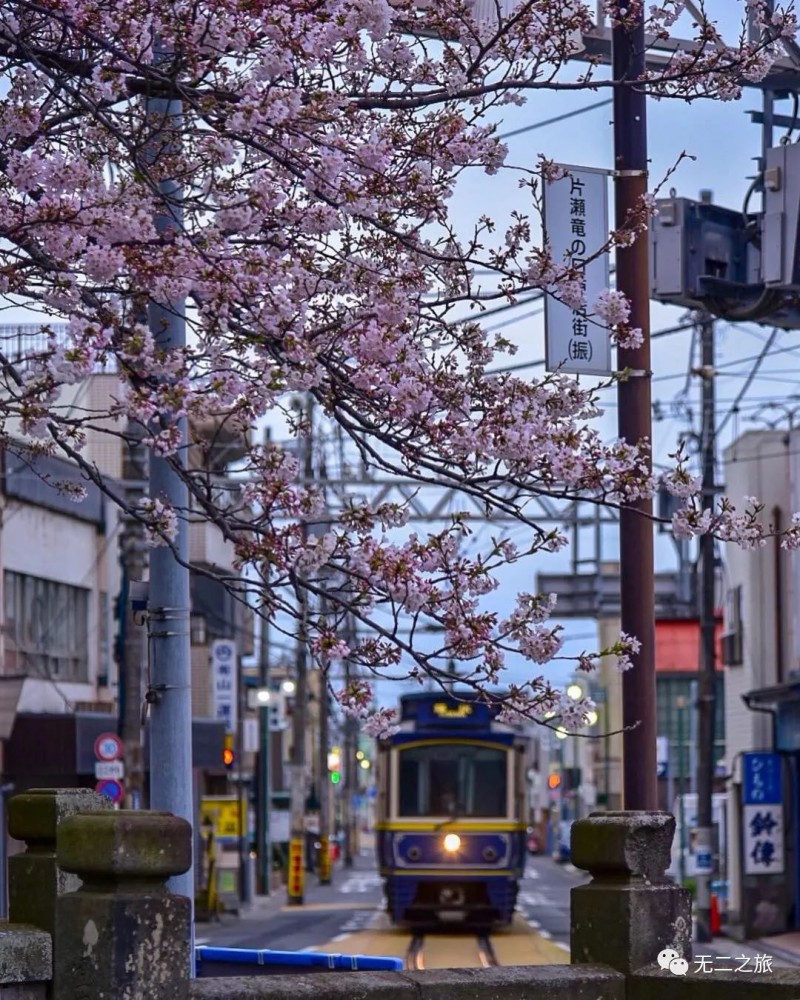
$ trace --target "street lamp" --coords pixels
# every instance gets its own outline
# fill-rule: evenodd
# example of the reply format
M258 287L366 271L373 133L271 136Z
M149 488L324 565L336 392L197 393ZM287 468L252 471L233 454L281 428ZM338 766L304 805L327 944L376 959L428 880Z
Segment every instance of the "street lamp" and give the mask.
M574 701L579 701L583 696L583 689L578 683L571 683L567 689L567 696Z
M281 684L281 689L283 693L287 695L291 695L295 693L296 687L295 682L289 679L285 679Z

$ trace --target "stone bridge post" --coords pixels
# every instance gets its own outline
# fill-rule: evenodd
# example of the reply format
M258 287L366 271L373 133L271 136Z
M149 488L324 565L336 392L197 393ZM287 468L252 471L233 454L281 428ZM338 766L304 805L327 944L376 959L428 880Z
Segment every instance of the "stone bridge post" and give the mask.
M571 830L572 863L592 875L592 882L571 890L571 954L573 963L601 963L627 975L655 963L658 955L664 948L671 948L690 962L692 934L690 892L676 885L665 873L670 864L672 842L675 830L675 818L667 812L597 812L574 823Z
M191 863L192 837L190 824L168 813L152 811L114 811L65 818L58 829L57 858L60 868L79 876L83 884L77 891L57 897L55 916L54 996L62 1000L182 1000L188 996L191 953L191 900L168 892L165 880L188 870Z
M62 870L56 862L56 843L58 826L68 817L77 813L110 812L113 808L110 800L89 789L35 789L15 795L9 800L8 811L9 834L14 838L25 842L26 851L8 858L9 894L9 922L31 925L52 934L54 926L55 899L64 893L73 891L79 887L80 881L75 875Z

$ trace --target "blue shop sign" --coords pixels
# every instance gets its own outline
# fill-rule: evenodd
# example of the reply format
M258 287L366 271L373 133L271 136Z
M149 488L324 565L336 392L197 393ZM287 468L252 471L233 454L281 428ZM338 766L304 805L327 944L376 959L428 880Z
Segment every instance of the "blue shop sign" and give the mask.
M758 752L743 753L743 774L744 778L743 793L743 805L781 804L783 800L782 791L781 768L781 759L777 753Z

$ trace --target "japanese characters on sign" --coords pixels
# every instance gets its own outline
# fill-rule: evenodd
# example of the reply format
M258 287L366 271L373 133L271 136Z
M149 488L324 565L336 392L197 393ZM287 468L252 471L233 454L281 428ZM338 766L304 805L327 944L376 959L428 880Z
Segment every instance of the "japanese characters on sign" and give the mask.
M743 757L744 785L743 790L743 815L742 820L744 867L746 874L782 874L784 870L784 842L783 801L781 781L781 762L779 756L773 753L745 753Z
M579 269L585 280L585 306L576 309L548 294L545 301L546 370L579 374L608 375L612 374L611 357L611 343L609 330L599 318L591 315L592 306L601 292L609 287L609 262L607 252L595 257L608 240L608 191L607 172L589 168L564 166L567 175L557 180L544 182L544 224L546 236L554 262Z
M215 640L211 646L212 710L214 719L225 723L226 732L236 732L237 718L237 650L235 642L231 640Z

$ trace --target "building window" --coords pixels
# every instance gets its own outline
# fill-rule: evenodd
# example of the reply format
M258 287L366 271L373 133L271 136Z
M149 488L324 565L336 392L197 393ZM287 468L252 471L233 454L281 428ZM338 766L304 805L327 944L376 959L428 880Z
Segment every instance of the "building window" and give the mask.
M6 674L21 674L60 681L88 681L89 590L6 570L4 574L4 630L6 642L5 670Z
M688 789L692 764L697 755L696 741L697 711L695 703L697 695L696 687L698 676L694 674L665 675L657 676L657 735L668 740L669 769L675 779L684 778ZM724 679L719 671L716 678L715 721L715 764L724 758L725 748ZM680 708L679 703L682 698L684 707Z

